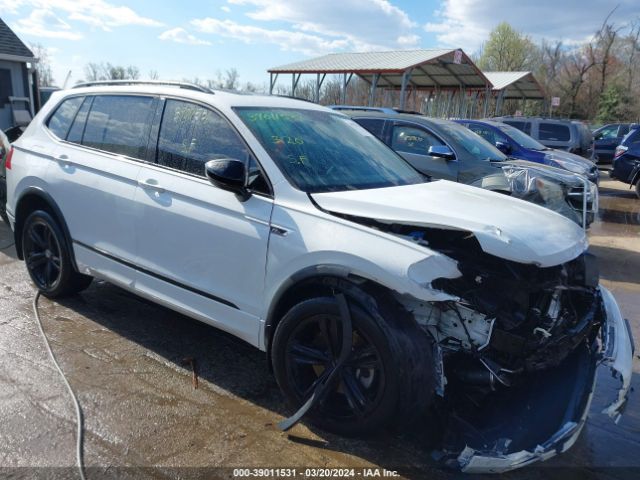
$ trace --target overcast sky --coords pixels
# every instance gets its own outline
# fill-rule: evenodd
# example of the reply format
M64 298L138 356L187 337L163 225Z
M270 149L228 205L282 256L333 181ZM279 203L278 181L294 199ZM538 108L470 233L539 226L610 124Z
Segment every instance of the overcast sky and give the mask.
M596 30L613 7L619 5L612 18L618 25L640 17L640 0L542 0L530 1L496 0L196 0L107 0L0 0L0 16L27 43L40 43L48 49L56 81L61 84L70 70L72 83L83 77L85 63L105 61L115 64L138 66L144 78L153 69L164 79L215 78L216 72L234 68L238 70L241 82L266 83L268 68L331 52L447 47L461 48L470 54L476 51L494 26L504 20L536 40L546 38L572 44L585 40Z

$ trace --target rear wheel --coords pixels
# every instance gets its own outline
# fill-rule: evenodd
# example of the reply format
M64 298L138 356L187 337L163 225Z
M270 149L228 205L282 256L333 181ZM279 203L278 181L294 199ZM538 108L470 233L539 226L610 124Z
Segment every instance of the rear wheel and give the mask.
M40 292L47 297L53 298L76 293L88 287L92 280L92 277L80 274L74 270L66 241L59 226L54 218L47 212L39 210L30 214L26 220L22 232L22 249L27 269L32 280Z
M387 320L378 311L370 312L350 300L352 331L352 342L350 355L329 391L309 414L312 422L325 430L349 436L372 433L392 423L404 424L407 418L413 418L426 409L432 399L435 385L431 346L425 333L417 327L411 318L401 318L400 321L413 322L399 329L394 318ZM290 403L297 408L306 401L319 383L326 379L338 359L342 342L342 320L336 299L332 297L319 297L301 302L290 310L278 325L274 336L272 358L276 380Z
M640 179L636 182L635 187L635 191L638 198L640 199Z

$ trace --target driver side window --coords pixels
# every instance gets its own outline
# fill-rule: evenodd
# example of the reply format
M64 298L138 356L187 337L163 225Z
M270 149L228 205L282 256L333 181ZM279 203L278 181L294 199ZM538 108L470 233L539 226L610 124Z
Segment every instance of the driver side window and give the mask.
M485 140L493 145L494 145L498 142L508 143L507 138L503 135L490 128L480 125L470 124L468 128L472 131L480 136Z
M409 126L398 125L393 128L392 142L391 146L393 150L400 152L421 155L428 155L428 150L430 146L446 145L432 134L422 129Z

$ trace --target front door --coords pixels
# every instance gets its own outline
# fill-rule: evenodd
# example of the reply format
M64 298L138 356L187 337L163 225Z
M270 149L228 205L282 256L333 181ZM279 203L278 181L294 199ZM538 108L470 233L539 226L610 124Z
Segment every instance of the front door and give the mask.
M208 107L184 101L169 99L165 103L160 126L154 165L144 165L139 172L136 202L141 208L137 224L137 262L140 272L137 288L177 309L232 333L258 346L267 249L273 203L266 180L259 178L261 173L251 153L238 134L220 114ZM217 158L233 158L245 161L253 173L254 195L242 202L235 194L213 186L205 176L205 162Z

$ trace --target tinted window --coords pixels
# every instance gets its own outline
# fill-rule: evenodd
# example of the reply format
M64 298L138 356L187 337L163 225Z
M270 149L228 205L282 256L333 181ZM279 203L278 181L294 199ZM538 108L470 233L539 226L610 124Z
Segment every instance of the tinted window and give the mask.
M570 140L570 131L568 126L560 124L554 123L547 123L541 122L539 125L539 140L562 141L566 141Z
M535 150L544 150L548 148L520 130L510 125L501 124L496 128L498 128L507 135L517 144L524 148Z
M296 188L308 192L340 191L423 183L426 179L414 170L410 165L366 130L351 120L339 114L317 110L274 108L248 108L235 108L239 116L260 142L276 164Z
M522 131L527 134L530 134L531 130L531 124L530 122L520 121L504 120L503 123L505 123L514 127Z
M125 96L105 96L96 96L92 104L82 140L83 145L135 158L144 159L145 155L151 116L153 99L149 97Z
M443 121L438 124L439 132L456 151L465 151L479 161L503 161L508 158L494 146L485 141L473 132L459 124L449 121Z
M635 145L636 145L640 144L640 129L634 129L629 132L627 136L623 139L622 144L626 146Z
M391 148L399 152L423 155L427 155L429 147L435 145L443 145L445 144L433 135L425 130L413 127L400 125L393 128L392 143Z
M66 139L69 129L78 109L84 98L85 97L73 97L62 102L62 103L56 110L49 120L47 125L51 132L61 139Z
M86 123L87 116L92 102L94 97L87 97L78 111L76 115L70 130L67 136L67 141L77 143L82 143L82 138L84 131Z
M355 121L360 125L366 129L371 133L377 137L381 139L383 138L383 134L384 120L358 118L357 118L356 117Z
M248 150L236 132L223 117L211 110L195 104L173 100L167 100L160 131L158 147L157 162L162 165L200 176L204 176L204 165L207 161L218 158L229 158L241 160L246 162L249 156Z
M629 125L625 124L622 124L620 127L619 134L618 132L618 137L622 137L626 135L629 131Z

